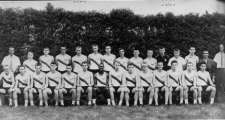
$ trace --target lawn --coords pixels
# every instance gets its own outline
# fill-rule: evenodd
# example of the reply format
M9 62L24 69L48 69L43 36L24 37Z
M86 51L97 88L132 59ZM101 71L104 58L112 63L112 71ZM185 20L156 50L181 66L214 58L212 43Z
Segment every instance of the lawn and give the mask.
M13 108L6 106L0 107L0 120L128 120L132 119L136 120L165 119L217 119L225 119L225 104L216 104L212 105L189 105L175 106L176 105L169 106L160 106L156 107L152 106L136 107L114 107L102 106L90 107L86 106L74 107L50 107L46 108L42 107L30 107L26 108L22 106L17 108Z

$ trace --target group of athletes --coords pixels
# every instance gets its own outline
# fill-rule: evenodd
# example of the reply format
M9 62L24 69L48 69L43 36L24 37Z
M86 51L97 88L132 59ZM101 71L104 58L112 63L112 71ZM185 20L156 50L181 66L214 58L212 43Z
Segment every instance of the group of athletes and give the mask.
M51 56L49 48L44 48L42 57L41 55L38 61L34 60L33 56L35 55L30 50L27 55L27 59L20 66L20 63L14 54L14 47L9 47L9 56L14 56L13 61L8 58L4 58L2 62L3 71L0 75L0 79L2 83L0 90L0 94L7 94L9 97L9 106L18 107L18 99L22 94L24 97L24 106L34 106L34 96L38 95L39 106L48 106L49 99L54 99L54 106L64 106L64 98L65 94L70 94L72 100L71 104L79 106L82 95L87 94L87 105L96 105L97 96L101 94L107 100L107 104L114 106L116 105L121 106L123 105L130 106L130 99L133 99L133 106L143 105L143 99L147 99L149 105L159 105L158 99L161 93L165 105L174 104L173 95L179 96L179 104L189 104L189 100L188 94L192 94L193 104L202 104L202 93L205 92L210 94L209 103L214 104L214 99L216 92L215 86L208 71L206 71L206 62L199 62L199 58L195 54L195 48L191 46L189 50L190 54L184 58L180 57L180 49L174 49L174 57L170 58L168 62L162 57L157 59L153 57L153 50L147 50L147 55L146 59L139 58L139 49L133 49L133 57L129 59L125 57L125 49L119 49L119 55L118 59L114 54L111 53L111 46L106 46L104 55L98 52L99 50L98 45L94 44L92 47L93 52L87 56L83 55L81 46L77 46L75 49L76 55L72 57L66 53L67 48L63 45L60 49L60 54L55 57ZM165 52L165 48L160 48L160 52ZM197 64L199 64L199 69L197 69ZM146 98L142 96L147 96ZM0 105L2 104L0 100Z

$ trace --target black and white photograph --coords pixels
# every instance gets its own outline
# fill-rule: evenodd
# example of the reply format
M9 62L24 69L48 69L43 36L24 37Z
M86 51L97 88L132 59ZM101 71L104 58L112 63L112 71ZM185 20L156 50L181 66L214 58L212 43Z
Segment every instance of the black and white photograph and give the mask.
M225 4L225 0L47 0L18 0L12 1L6 0L0 1L0 120L157 120L215 119L225 119Z

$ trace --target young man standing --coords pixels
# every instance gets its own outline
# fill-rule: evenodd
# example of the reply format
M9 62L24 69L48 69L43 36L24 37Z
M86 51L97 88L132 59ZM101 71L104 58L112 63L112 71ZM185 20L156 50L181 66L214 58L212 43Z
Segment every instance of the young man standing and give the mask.
M37 61L33 59L34 55L34 53L30 51L27 53L27 57L28 59L23 62L24 67L25 65L26 71L27 72L31 74L33 74L35 71L35 67L37 63Z
M140 57L139 56L140 53L138 49L134 49L133 54L134 56L129 60L129 64L133 64L134 70L136 72L141 72L141 64L143 63L143 59Z
M103 59L104 69L105 71L110 72L114 71L114 64L113 66L114 61L116 58L116 56L115 55L111 53L111 46L107 45L105 48L105 52L106 52L104 56L103 54Z
M199 61L199 57L195 55L196 50L195 47L190 47L189 52L189 56L188 54L185 58L186 64L189 62L191 62L193 65L193 69L196 70L197 70L197 64Z
M75 105L76 95L77 80L77 76L76 74L72 72L72 66L68 65L66 67L66 74L65 72L62 76L62 86L60 87L64 88L59 90L60 102L61 105L64 106L64 95L62 94L71 93L72 93L72 105Z
M89 70L94 74L98 72L99 70L99 66L102 62L103 57L102 54L101 55L98 51L98 48L99 50L98 45L95 44L93 45L92 46L93 53L89 54L88 59L89 66Z
M188 99L188 93L189 91L193 92L193 104L197 104L197 89L196 87L197 73L198 72L193 69L193 64L192 62L188 62L187 64L187 68L182 74L182 84L184 91L184 98L185 104L189 104Z
M50 55L49 56L50 50L48 47L44 48L43 51L44 55L42 55L39 57L39 61L42 67L41 66L41 71L47 74L50 70L51 67L50 66L51 63L54 62L54 57Z
M47 85L50 90L51 91L47 90L44 93L44 95L45 105L48 106L48 94L50 94L54 95L55 102L55 106L58 106L59 100L59 90L61 87L61 77L62 79L61 72L60 74L57 70L56 72L56 65L54 62L50 64L51 68L50 70L52 70L48 73L47 74Z
M149 66L147 66L150 71L154 71L156 67L157 63L157 61L154 57L153 59L153 50L148 50L147 53L147 57L148 58L144 59L144 62Z
M87 92L88 94L88 105L92 105L92 99L93 87L94 83L93 78L93 73L88 71L88 63L86 62L82 62L82 70L83 71L79 72L78 76L77 87L77 105L80 105L80 100L81 92ZM95 99L94 101L93 99L93 103L96 103Z
M171 62L173 61L177 61L177 70L179 71L183 71L186 63L184 59L184 57L183 59L180 55L180 50L178 49L174 49L174 56L173 57L169 59L168 66L172 67L171 66Z
M108 90L109 84L108 85L109 81L109 73L104 71L104 65L102 64L100 64L99 68L99 72L97 72L94 76L94 84L95 82L94 87L95 85L94 90L95 88L94 93L94 95L93 104L96 105L96 101L97 95L102 94L104 95L107 100L107 104L110 105L111 105L110 97L109 88Z
M12 106L13 104L13 100L17 99L16 86L16 81L14 79L14 73L11 71L10 70L8 65L4 65L6 66L3 66L4 71L0 74L0 79L2 82L2 87L3 91L0 93L5 94L9 94L9 106ZM2 101L0 98L0 106L2 105Z
M162 61L164 66L163 65L163 70L168 70L169 69L167 65L169 60L169 57L165 54L166 52L165 47L160 47L159 49L159 53L156 57L157 61Z
M9 47L9 55L5 56L2 61L1 65L3 66L8 65L11 72L12 71L14 73L18 71L18 68L21 64L19 57L18 58L15 54L14 56L15 50L15 48L13 47Z
M115 98L114 94L117 94L115 93L120 92L120 98L122 99L119 104L120 107L122 105L122 101L124 96L124 92L120 91L122 90L119 91L118 89L122 83L123 72L119 69L119 65L121 65L116 61L114 61L114 66L115 70L111 72L110 73L109 86L111 101L112 101L112 105L115 106Z
M73 71L74 73L78 74L83 71L82 64L82 63L87 61L87 56L83 55L82 52L82 47L81 46L77 46L76 49L76 54L73 58L72 56Z
M30 93L31 91L32 93L31 88L31 78L30 74L26 73L25 68L24 66L20 66L19 69L19 73L15 78L16 81L18 81L18 87L20 91L19 92L20 94L24 94L24 101L25 99L24 106L27 107L28 105L28 101L29 97L31 98ZM34 103L32 99L31 99L30 100L30 105L33 106L34 106ZM19 106L18 105L17 99L15 102L15 107Z
M127 72L127 66L129 59L125 57L125 50L121 48L119 50L119 56L121 56L116 59L116 61L118 61L119 65L120 63L119 68L122 72Z
M157 64L157 70L154 71L154 86L155 88L154 93L155 91L154 95L155 105L158 106L158 97L159 91L165 92L164 97L165 95L165 105L169 104L168 103L168 97L169 93L168 84L168 76L167 72L163 70L163 62L161 61L160 60Z
M148 94L149 92L149 100L148 104L151 105L153 100L154 94L154 85L153 81L154 77L153 71L152 71L148 68L148 64L144 62L142 65L142 71L140 75L141 82L143 87L144 87L144 89Z
M65 46L62 46L60 49L61 53L55 57L56 62L57 66L57 70L62 74L66 72L66 66L70 64L71 62L71 56L67 54L66 55L66 50L67 50Z
M180 85L182 85L181 80L182 72L177 70L177 61L172 61L171 64L171 68L172 69L168 70L168 76L167 81L168 79L169 93L169 97L168 95L169 100L169 104L173 104L172 95L174 90L176 92L181 92L179 93L180 97L180 104L183 104L183 87Z
M32 91L30 96L32 97L30 98L32 101L33 97L33 93L38 93L39 99L39 106L43 106L43 93L46 88L47 88L46 83L46 74L43 72L41 72L41 66L40 64L36 64L35 68L35 72L33 73L31 77L32 77L32 82L31 80L32 85L31 85L33 89L33 91Z
M198 71L198 73L196 74L198 74L196 83L198 92L198 100L199 104L202 104L202 91L205 92L210 92L210 104L213 104L214 103L215 93L216 95L216 90L215 86L212 81L210 75L208 71L206 71L206 64L207 63L203 62L198 64L200 64L200 71Z

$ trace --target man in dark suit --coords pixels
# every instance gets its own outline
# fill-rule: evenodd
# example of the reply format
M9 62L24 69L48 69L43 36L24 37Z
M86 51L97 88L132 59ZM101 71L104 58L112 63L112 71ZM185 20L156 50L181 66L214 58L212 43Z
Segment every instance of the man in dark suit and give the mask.
M163 62L164 68L163 66L163 70L167 70L170 68L167 66L169 59L169 57L165 54L166 50L165 52L165 47L160 47L159 50L159 54L156 56L157 62Z

